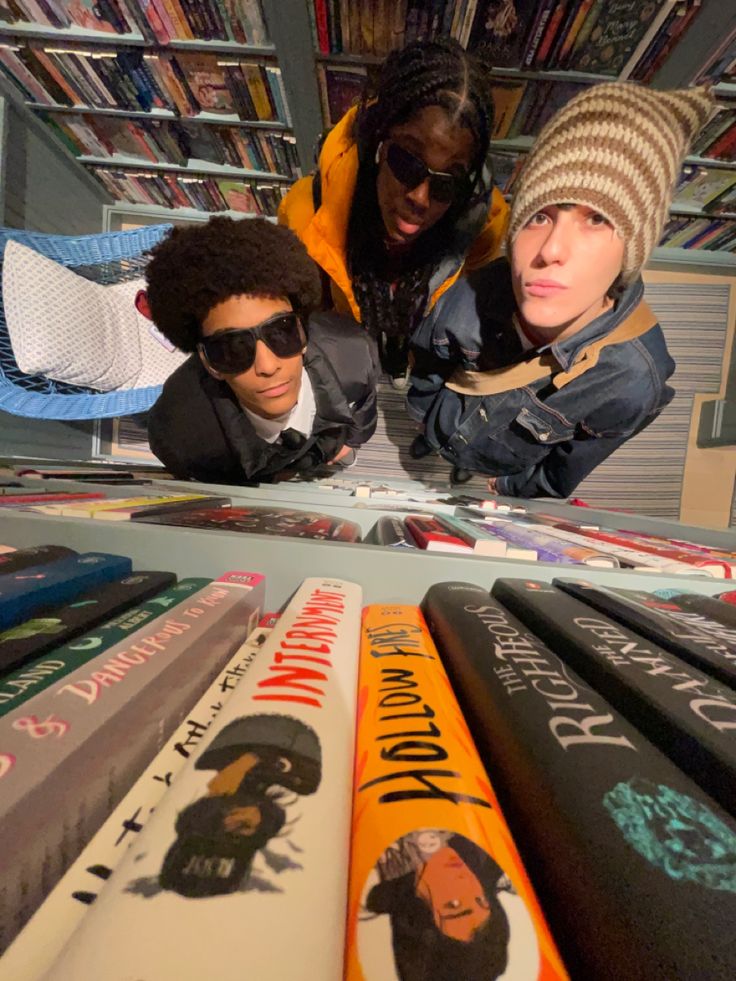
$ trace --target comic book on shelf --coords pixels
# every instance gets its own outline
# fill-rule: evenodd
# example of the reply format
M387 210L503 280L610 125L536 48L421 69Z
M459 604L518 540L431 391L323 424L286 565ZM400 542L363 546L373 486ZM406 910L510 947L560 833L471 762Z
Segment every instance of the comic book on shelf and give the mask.
M736 912L736 895L730 887L736 843L736 822L634 727L630 721L482 587L456 582L433 585L421 604L468 725L489 773L571 978L732 977L736 969L736 949L731 942L731 921Z
M0 950L4 950L81 849L141 773L180 721L256 624L263 605L264 577L249 573L230 572L204 588L169 613L163 614L132 636L34 696L30 705L13 709L0 720L0 772L2 783L0 802L0 862L4 907L14 913L0 922Z
M48 975L49 981L103 975L109 981L149 976L154 965L158 981L200 976L226 981L247 977L339 981L342 977L347 902L348 860L362 589L352 582L316 577L303 581L248 671L120 863ZM232 941L247 937L234 955Z
M240 681L246 674L271 631L272 626L263 626L263 619L225 666L186 717L83 850L5 953L0 966L0 975L12 976L15 981L37 981L52 965L98 895L123 855L140 832L187 760L195 751Z

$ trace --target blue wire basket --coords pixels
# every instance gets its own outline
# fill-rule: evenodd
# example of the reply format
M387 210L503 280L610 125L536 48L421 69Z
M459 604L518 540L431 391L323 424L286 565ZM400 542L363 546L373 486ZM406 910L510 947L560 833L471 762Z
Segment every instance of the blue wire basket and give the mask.
M154 404L161 391L161 385L104 392L52 380L42 375L32 375L22 372L16 363L7 328L3 298L0 293L0 410L16 415L41 419L70 420L104 418L145 412ZM110 284L141 276L148 259L148 251L161 240L172 226L168 223L126 231L80 236L62 236L5 228L0 230L0 282L6 242L11 239L58 263L74 269L78 274L102 284Z

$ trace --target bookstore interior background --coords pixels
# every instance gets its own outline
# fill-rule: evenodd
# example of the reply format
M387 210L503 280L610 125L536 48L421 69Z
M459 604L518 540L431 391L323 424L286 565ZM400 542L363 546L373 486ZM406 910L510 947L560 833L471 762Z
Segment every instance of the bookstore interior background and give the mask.
M722 0L0 0L0 981L342 981L643 981L734 981L736 966L736 351L736 4ZM441 38L480 57L494 107L488 164L496 189L483 201L482 222L522 198L536 138L555 115L601 82L629 81L650 108L656 91L696 89L700 114L642 276L644 300L606 335L622 347L660 329L674 365L672 400L564 496L513 496L451 454L461 451L475 407L436 453L429 426L421 433L379 330L380 369L372 378L366 329L352 322L337 344L329 313L305 341L298 319L267 291L244 297L261 312L245 324L223 323L212 311L245 309L233 293L194 326L202 357L188 360L156 319L155 289L139 293L150 250L175 225L175 239L217 230L210 217L228 215L230 235L261 229L249 263L285 275L263 257L289 234L275 222L282 202L361 98L391 51ZM533 385L550 376L548 352L520 313L505 319L516 352L508 364L455 372L435 398L528 396L505 447L519 460L528 445L559 460L617 432L582 433L546 408ZM212 458L250 447L292 462L314 445L314 470L224 481L166 472L153 452L155 415L163 385L195 365L198 398L179 412L181 442ZM325 278L323 293L361 312L360 297L377 297L371 317L393 317L417 272L401 250L392 255L376 176L373 223L350 223L355 243L380 229L381 258L342 293ZM375 149L375 173L444 206L477 203L455 148L443 169L389 135ZM245 376L265 350L279 363L324 344L299 370L313 395L259 419L227 378ZM584 217L588 231L607 223L565 200L524 218L522 229ZM341 425L365 429L358 446L316 433L328 390ZM611 354L601 342L553 375L563 391ZM200 271L193 263L167 276L171 309ZM336 191L325 181L301 197L308 213ZM694 115L672 109L660 147ZM449 278L436 291L441 304L469 281ZM223 429L203 427L211 402ZM605 318L618 301L602 290Z

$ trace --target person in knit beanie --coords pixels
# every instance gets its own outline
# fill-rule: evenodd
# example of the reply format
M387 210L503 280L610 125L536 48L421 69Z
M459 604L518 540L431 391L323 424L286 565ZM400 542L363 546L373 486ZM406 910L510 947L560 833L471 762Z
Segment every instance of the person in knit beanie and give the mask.
M453 464L453 481L464 482L476 473L490 475L489 490L502 495L567 497L597 465L656 418L675 393L667 383L675 368L656 317L645 302L641 272L660 238L684 158L691 143L712 112L715 101L706 87L662 92L629 83L610 82L587 88L559 110L541 131L517 179L511 208L506 256L453 284L412 338L414 365L408 397L408 411L425 429L410 448L414 458L436 451Z

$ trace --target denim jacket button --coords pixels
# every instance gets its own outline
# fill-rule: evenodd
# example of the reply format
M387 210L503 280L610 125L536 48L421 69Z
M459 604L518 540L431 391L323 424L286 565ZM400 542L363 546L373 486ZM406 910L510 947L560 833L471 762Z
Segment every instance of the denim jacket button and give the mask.
M543 432L539 434L539 439L542 441L547 441L549 437L549 432Z

